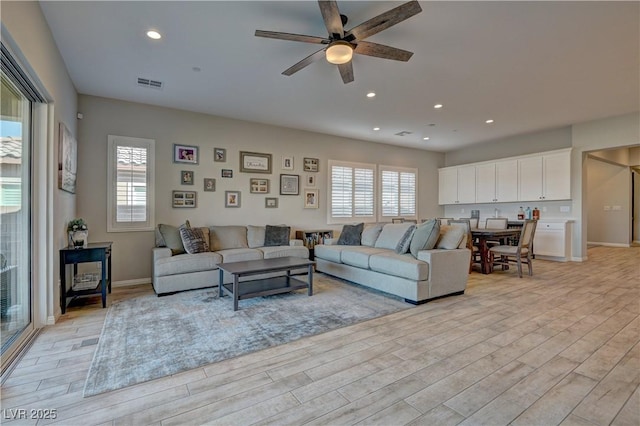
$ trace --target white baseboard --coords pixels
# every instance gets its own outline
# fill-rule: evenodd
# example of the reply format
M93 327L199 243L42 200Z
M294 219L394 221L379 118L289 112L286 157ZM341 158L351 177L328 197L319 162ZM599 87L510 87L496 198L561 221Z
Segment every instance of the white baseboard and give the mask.
M587 245L597 245L611 247L626 247L626 248L630 247L630 244L618 243L597 242L595 242L587 241Z
M587 260L587 256L583 256L585 257L571 257L571 261L574 262L582 262Z
M56 322L56 320L55 316L48 316L46 321L46 325L54 325Z
M151 284L153 280L149 277L150 278L143 278L130 280L116 281L112 282L112 287L118 287L129 286L138 285Z

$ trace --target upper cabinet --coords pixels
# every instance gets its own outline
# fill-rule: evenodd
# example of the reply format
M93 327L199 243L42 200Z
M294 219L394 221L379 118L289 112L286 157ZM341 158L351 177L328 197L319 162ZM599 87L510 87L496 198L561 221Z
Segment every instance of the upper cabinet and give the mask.
M570 182L571 178L570 169L570 149L516 157L490 162L477 163L439 169L439 204L455 204L492 203L541 200L559 200L570 199Z
M569 149L567 151L551 153L538 156L523 158L518 160L519 166L519 201L550 200L563 200L571 198L570 185L571 176L570 171L571 158Z
M517 181L518 175L518 164L517 160L510 160L491 163L486 163L475 165L476 177L476 203L511 202L518 201L518 185Z
M475 166L463 166L461 167L456 167L439 169L439 204L457 204L474 203L476 198L475 173Z

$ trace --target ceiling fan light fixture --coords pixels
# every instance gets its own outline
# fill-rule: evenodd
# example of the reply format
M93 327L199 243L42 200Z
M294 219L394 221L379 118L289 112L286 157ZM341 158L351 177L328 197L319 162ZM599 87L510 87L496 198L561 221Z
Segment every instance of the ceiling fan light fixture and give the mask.
M326 52L326 58L328 62L334 64L338 65L348 63L352 59L353 53L353 48L350 43L343 41L339 40L333 42L327 47Z

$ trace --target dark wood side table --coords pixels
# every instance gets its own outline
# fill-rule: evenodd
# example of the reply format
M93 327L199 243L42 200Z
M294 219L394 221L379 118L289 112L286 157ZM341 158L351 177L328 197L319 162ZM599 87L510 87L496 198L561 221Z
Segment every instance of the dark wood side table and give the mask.
M111 250L112 242L98 242L96 243L88 243L87 248L80 248L68 247L60 250L60 280L61 284L60 295L60 302L62 314L66 313L66 309L69 300L77 297L101 294L102 298L102 307L106 308L107 291L111 294ZM93 286L86 288L74 289L73 277L77 275L78 263L86 263L88 262L101 262L101 279ZM67 265L73 265L73 271L72 284L69 289L66 282Z

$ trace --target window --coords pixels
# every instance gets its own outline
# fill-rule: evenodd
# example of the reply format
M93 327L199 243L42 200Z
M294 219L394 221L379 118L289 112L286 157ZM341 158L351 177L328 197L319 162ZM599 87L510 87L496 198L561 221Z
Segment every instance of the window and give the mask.
M408 219L417 219L417 190L416 186L417 178L417 169L411 169L386 166L380 166L381 198L381 216L383 220L390 217L402 217Z
M329 218L328 223L344 223L356 220L364 222L372 222L376 221L375 202L375 178L376 166L371 164L351 163L329 160L329 167L330 178L329 187Z
M108 221L107 228L108 232L147 231L154 229L154 157L154 140L108 135L108 156Z

